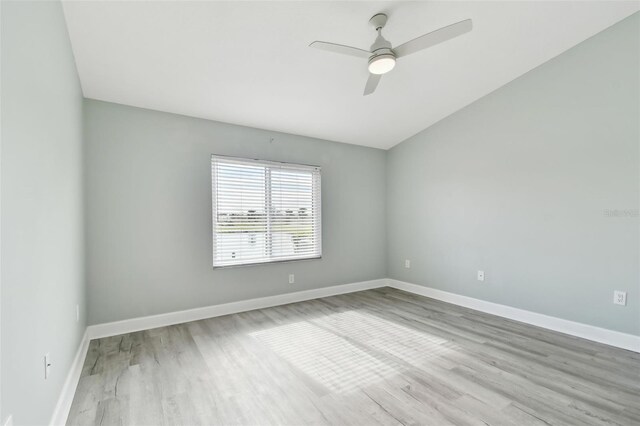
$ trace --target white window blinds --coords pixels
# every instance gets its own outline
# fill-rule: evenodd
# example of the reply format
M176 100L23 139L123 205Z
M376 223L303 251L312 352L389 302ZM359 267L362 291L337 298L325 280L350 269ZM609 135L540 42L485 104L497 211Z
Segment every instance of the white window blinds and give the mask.
M316 258L321 258L321 178L320 167L243 159L213 155L211 159L212 173L213 240L213 267L219 267Z

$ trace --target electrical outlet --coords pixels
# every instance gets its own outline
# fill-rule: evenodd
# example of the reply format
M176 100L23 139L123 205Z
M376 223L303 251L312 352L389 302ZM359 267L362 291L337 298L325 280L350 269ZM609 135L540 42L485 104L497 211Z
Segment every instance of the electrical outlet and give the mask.
M405 268L409 269L411 266L411 261L407 259L405 261L404 267L405 265Z
M12 415L9 415L6 420L4 424L4 426L13 426L13 419Z
M623 291L620 291L616 290L615 292L614 290L614 295L613 302L614 304L626 306L626 299L627 293Z
M76 304L76 322L79 322L80 316L80 311L79 304Z
M289 284L294 284L295 282L295 275L293 274L289 274L289 278L288 280Z
M44 355L44 376L45 380L49 378L50 374L50 369L52 365L50 355L49 353L48 353Z
M484 281L485 279L485 275L484 271L478 270L477 273L477 280L480 281Z

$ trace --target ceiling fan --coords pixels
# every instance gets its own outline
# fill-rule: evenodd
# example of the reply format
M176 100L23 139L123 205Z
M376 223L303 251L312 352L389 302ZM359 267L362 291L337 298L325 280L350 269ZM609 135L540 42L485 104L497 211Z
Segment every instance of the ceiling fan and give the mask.
M393 48L390 42L383 37L381 32L387 21L387 15L383 13L378 13L369 20L370 24L374 27L378 35L370 50L366 50L354 47L321 41L314 41L309 45L312 47L337 53L364 58L368 58L369 77L366 83L363 95L368 95L374 92L380 80L382 75L390 71L394 68L397 59L430 47L471 31L473 21L469 19L458 22L423 35Z

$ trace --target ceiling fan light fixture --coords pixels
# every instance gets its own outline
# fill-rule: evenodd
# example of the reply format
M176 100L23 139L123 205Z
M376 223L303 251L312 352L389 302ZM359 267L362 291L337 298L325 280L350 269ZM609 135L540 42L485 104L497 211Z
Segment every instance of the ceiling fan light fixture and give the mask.
M392 70L395 66L396 60L393 54L388 53L379 55L373 57L369 60L368 69L371 74L381 75L387 73Z

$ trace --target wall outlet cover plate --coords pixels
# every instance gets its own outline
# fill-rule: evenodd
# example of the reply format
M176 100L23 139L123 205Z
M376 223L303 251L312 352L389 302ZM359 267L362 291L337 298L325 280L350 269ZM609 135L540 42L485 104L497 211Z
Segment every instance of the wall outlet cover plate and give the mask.
M619 305L626 306L626 296L627 296L626 292L615 290L614 293L613 303Z

